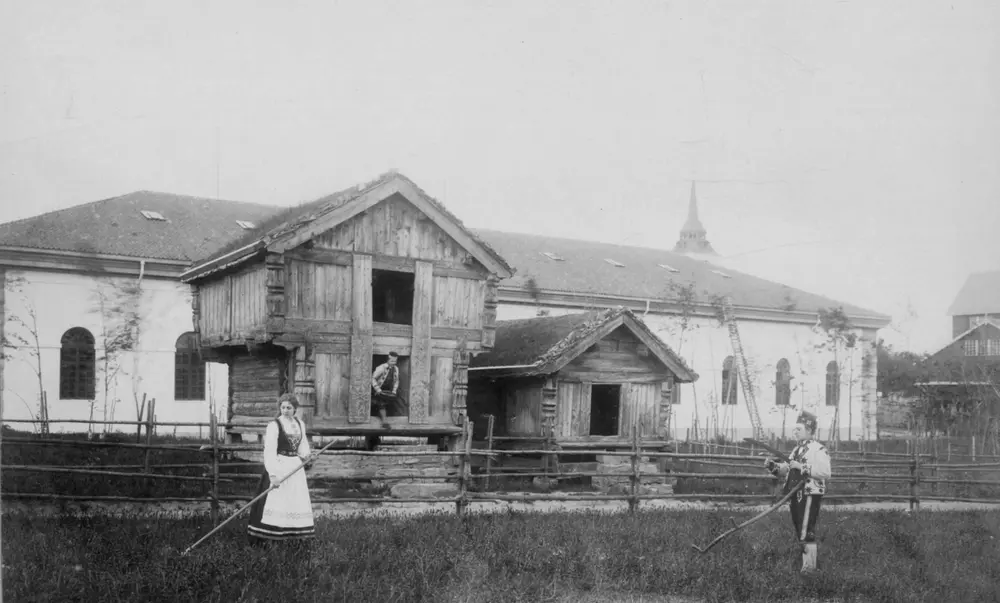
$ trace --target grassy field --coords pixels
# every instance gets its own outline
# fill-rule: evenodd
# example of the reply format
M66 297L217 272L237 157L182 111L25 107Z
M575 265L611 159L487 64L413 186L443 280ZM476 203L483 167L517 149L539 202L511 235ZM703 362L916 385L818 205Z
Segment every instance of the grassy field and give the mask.
M821 518L820 574L800 576L797 546L793 541L786 509L781 510L701 556L691 549L691 543L704 544L746 514L702 511L640 512L636 514L515 514L467 517L435 515L406 520L386 518L318 520L318 537L308 550L284 544L264 550L248 548L244 539L245 519L239 519L184 558L178 554L210 529L208 519L74 518L44 519L13 515L3 518L3 599L13 601L201 601L230 602L277 601L477 601L826 601L975 602L1000 600L1000 512L922 513L830 511Z

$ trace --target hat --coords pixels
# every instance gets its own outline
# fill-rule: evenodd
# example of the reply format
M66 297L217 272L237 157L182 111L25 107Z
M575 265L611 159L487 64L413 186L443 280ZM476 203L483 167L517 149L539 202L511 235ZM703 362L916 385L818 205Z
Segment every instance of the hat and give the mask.
M818 423L817 417L813 414L803 410L798 417L796 423L804 425L810 432L815 433Z

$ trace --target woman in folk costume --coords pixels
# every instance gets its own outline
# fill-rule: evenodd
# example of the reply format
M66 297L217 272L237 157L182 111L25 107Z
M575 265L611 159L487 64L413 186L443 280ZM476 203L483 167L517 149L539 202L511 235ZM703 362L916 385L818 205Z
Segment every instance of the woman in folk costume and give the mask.
M264 541L308 539L314 537L314 523L310 497L304 468L297 471L252 506L248 530L251 544L259 544ZM278 399L279 415L266 426L263 455L264 467L258 489L258 495L310 459L310 448L303 423L294 416L298 405L297 398L292 394L285 393Z
M788 462L779 462L772 458L766 460L766 467L773 475L785 477L785 493L802 481L806 484L792 498L790 504L791 516L797 539L803 546L804 559L803 570L812 569L815 563L816 547L815 529L818 519L822 498L826 490L826 480L832 476L830 456L824 445L814 439L817 426L817 417L811 413L803 411L797 419L793 434L798 443L790 455Z

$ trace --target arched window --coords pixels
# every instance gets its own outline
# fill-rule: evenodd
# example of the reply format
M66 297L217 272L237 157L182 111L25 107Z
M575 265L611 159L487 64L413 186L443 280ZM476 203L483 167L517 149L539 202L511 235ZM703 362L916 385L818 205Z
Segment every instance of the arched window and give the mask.
M183 333L177 340L175 348L175 400L184 400L203 401L205 397L205 383L206 379L205 362L201 357L196 334L192 332Z
M775 402L777 406L786 406L790 405L791 391L791 376L790 365L787 359L783 358L778 361L776 368L776 398Z
M733 356L729 356L724 359L722 374L722 395L721 400L723 405L736 405L738 400L738 394L739 378L735 369Z
M839 368L836 361L830 361L827 366L826 373L826 394L825 401L827 406L837 406L839 403L840 387L840 381Z
M60 357L60 399L69 400L92 400L95 396L95 381L96 365L95 342L93 335L86 329L81 327L74 327L65 332L61 338Z

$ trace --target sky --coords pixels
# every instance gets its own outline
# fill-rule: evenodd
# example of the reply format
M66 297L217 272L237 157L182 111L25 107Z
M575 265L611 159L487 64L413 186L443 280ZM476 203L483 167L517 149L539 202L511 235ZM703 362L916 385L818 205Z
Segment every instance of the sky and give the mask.
M696 181L702 222L726 266L888 314L895 322L880 334L899 348L930 352L951 340L950 304L969 273L1000 268L1000 4L992 0L913 0L521 1L171 1L0 0L0 223L142 189L282 205L305 202L397 168L446 205L469 226L671 249L686 217L690 185Z

